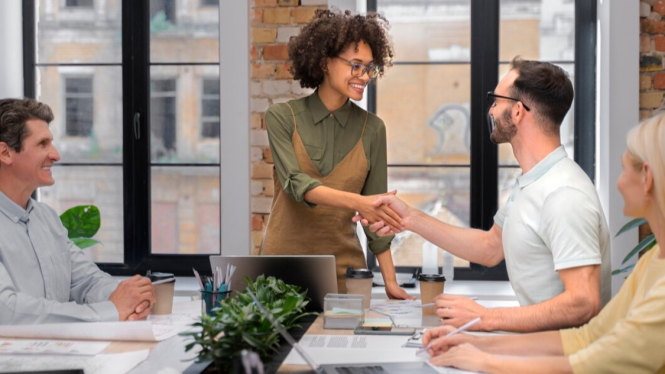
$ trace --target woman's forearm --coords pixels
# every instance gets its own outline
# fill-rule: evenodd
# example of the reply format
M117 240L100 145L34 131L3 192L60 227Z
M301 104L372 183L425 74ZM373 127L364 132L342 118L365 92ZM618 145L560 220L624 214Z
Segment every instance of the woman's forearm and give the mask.
M535 333L481 337L475 338L472 344L484 351L495 354L504 355L533 356L563 356L563 347L559 331L550 331Z
M514 356L492 355L483 363L482 371L491 374L572 374L573 372L567 357L561 356L520 357Z
M356 209L360 195L348 192L338 190L324 186L318 186L304 193L304 200L312 204L358 210Z

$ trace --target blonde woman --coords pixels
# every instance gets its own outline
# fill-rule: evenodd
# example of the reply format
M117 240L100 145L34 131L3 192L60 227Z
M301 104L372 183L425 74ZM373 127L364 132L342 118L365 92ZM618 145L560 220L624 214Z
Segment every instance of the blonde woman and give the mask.
M450 328L442 327L428 331L423 338L424 345L431 344L432 364L490 373L586 373L656 373L665 374L665 254L658 245L641 258L619 292L596 317L582 327L562 330L512 336L480 337L464 334L445 337ZM628 147L622 158L623 171L617 182L617 186L624 199L624 212L625 216L646 218L659 244L665 240L665 114L645 121L629 133L627 143Z

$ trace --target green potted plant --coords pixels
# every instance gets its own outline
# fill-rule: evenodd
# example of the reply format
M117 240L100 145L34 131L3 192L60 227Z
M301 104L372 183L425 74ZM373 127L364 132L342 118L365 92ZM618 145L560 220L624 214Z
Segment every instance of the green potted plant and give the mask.
M264 362L279 348L280 335L260 311L246 291L224 300L219 308L213 309L213 315L202 316L199 322L195 323L196 331L181 333L194 339L185 346L186 352L197 346L201 347L195 362L212 361L213 371L219 373L230 373L234 362L240 355L243 349L248 349L257 353ZM246 277L248 286L266 308L286 330L296 327L301 327L295 323L304 316L314 314L302 312L309 301L306 297L306 292L300 292L300 287L287 284L280 280L273 277L260 276L253 282Z
M61 222L68 232L68 236L71 241L81 249L85 249L101 242L92 238L99 230L101 222L101 218L99 209L93 205L74 206L60 215Z
M621 265L623 266L633 257L644 250L645 252L653 248L657 243L655 236L653 232L645 237L642 241L627 254L623 260ZM647 223L646 219L642 218L632 220L623 226L616 235L617 237L625 232L640 226L643 224ZM612 275L615 275L628 272L636 265L634 264L623 267L624 268L617 269L612 272Z

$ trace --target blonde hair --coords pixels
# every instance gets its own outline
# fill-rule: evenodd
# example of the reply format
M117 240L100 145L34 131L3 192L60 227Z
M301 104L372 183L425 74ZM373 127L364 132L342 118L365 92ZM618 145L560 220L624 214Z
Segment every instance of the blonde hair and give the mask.
M654 185L654 195L657 206L661 213L665 216L665 155L663 152L665 149L665 114L661 114L644 121L630 131L627 138L627 148L629 157L633 165L637 169L641 169L644 163L648 163L653 173Z

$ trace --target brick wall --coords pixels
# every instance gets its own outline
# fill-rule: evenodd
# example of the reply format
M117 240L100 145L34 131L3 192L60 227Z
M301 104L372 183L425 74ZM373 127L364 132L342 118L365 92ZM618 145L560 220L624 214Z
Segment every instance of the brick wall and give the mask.
M640 120L644 120L662 112L665 108L664 98L665 90L665 66L662 59L665 55L665 0L642 0L640 4L640 76L639 89L640 93L639 102L640 110L639 114ZM647 223L639 227L639 237L640 241L652 232Z
M327 0L253 0L250 8L251 40L250 52L251 68L250 95L251 99L250 109L251 113L250 122L251 133L250 137L251 185L252 234L254 253L260 247L274 192L272 177L273 162L269 147L268 138L265 128L264 115L269 105L283 102L310 94L312 90L303 90L288 71L288 60L287 44L291 36L297 35L301 27L312 18L316 8L327 8Z

